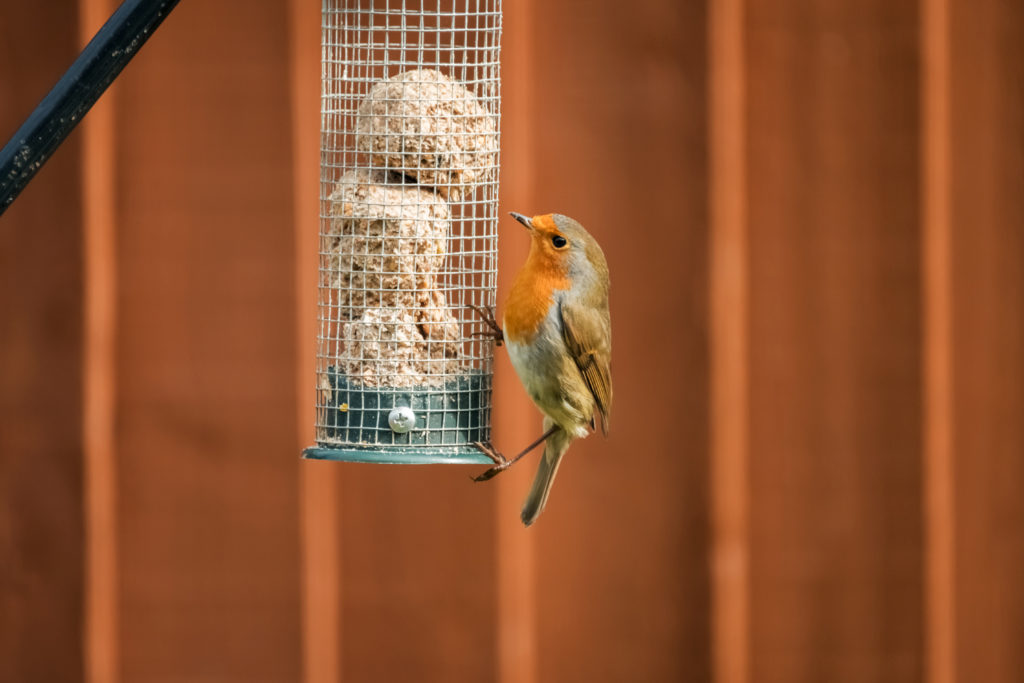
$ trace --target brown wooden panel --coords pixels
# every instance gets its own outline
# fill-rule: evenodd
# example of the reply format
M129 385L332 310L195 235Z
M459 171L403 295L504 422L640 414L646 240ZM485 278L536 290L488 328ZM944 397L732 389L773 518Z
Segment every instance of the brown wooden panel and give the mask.
M1020 532L1024 509L1019 487L1024 478L1024 4L1010 0L990 0L969 3L953 2L951 10L952 183L953 357L956 534L955 553L956 666L959 681L1002 683L1024 680L1024 537Z
M342 672L344 681L485 681L494 679L496 642L495 623L496 592L492 492L469 481L470 468L455 466L389 466L329 463L344 468L341 498L342 560Z
M118 444L121 674L125 681L295 681L301 676L298 486L296 352L288 29L285 3L182 3L121 78L118 105L117 171L119 282Z
M948 23L924 21L944 4L881 0L738 0L725 15L739 44L710 44L708 4L659 0L506 4L503 210L568 213L582 220L604 245L612 268L616 395L612 437L575 444L542 520L524 531L517 515L536 457L489 484L471 484L469 468L299 464L296 447L309 439L307 329L315 262L294 250L316 230L315 113L316 30L317 8L299 2L247 3L183 3L124 74L104 132L89 144L113 156L83 167L81 134L73 134L0 223L0 681L77 681L86 670L106 681L357 681L705 681L807 682L1016 681L1024 679L1024 545L1019 534L1024 451L1024 6L1014 0L953 1ZM105 0L0 6L0 135L5 141L78 51L80 5L99 11ZM94 412L114 434L113 494L83 506L83 376L109 381ZM495 427L497 446L512 451L539 429L540 420L498 348ZM83 286L93 305L116 288L116 340L90 354L109 319L82 318ZM525 256L526 240L514 223L502 224L502 287ZM746 244L743 254L710 263L709 218ZM103 257L83 253L82 229L98 220L116 224L116 244L93 229ZM728 79L710 83L708 53L736 59ZM712 128L706 114L716 92L724 103L729 119ZM83 583L83 530L94 552L90 584ZM709 466L732 437L728 475ZM82 367L116 350L117 368ZM746 169L732 205L727 181ZM716 567L718 598L712 615L710 568ZM83 509L100 521L84 530Z
M571 447L545 512L535 526L521 533L536 534L536 608L540 681L700 681L709 679L708 452L706 40L706 9L703 2L537 2L533 18L534 88L530 99L534 142L531 148L536 204L517 209L531 214L556 211L578 218L603 245L611 269L615 399L609 439L596 435ZM535 467L535 457L520 467Z
M748 4L747 45L750 261L751 669L753 681L802 682L918 681L922 676L921 367L919 235L918 20L916 3L879 0L850 2L755 1Z
M0 680L21 683L82 680L83 565L82 394L82 272L80 140L74 133L47 163L0 220ZM3 3L0 7L0 146L4 145L74 59L78 51L77 8L74 1L46 3Z

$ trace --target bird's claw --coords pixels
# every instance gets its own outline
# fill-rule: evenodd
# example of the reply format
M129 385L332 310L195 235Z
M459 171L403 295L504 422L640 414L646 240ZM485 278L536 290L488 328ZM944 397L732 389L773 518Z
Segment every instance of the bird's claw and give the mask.
M496 321L493 307L489 306L485 307L481 307L471 304L467 304L468 307L478 314L489 329L488 331L471 333L472 337L484 337L494 339L496 346L501 346L504 340L503 331Z
M481 474L473 478L473 481L478 482L486 481L492 478L509 467L512 462L488 444L480 442L474 442L473 445L478 450L495 462L495 466L487 470Z
M481 474L473 478L473 481L477 483L487 481L504 471L508 466L508 464L497 466L487 470Z

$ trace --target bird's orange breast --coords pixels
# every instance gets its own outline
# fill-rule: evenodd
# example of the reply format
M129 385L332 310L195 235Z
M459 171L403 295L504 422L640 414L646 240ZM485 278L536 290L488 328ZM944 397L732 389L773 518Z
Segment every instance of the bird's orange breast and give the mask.
M503 318L505 335L513 341L529 343L533 341L554 301L554 291L568 290L571 284L568 275L566 265L539 249L535 242L531 247L529 257L515 279L506 304Z

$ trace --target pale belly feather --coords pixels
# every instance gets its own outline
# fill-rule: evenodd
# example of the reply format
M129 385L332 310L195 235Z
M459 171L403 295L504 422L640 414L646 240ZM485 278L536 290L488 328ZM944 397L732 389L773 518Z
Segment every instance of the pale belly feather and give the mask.
M511 362L528 394L538 407L549 419L575 438L586 436L595 407L595 402L577 367L567 351L560 327L557 306L553 306L532 343L522 343L511 340L505 340Z

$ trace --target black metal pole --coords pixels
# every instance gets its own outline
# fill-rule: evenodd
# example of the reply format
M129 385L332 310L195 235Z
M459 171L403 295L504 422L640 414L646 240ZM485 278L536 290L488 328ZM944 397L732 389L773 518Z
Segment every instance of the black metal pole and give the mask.
M96 34L50 92L43 99L29 117L0 152L0 215L4 212L66 137L74 128L175 6L179 0L125 0Z

